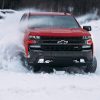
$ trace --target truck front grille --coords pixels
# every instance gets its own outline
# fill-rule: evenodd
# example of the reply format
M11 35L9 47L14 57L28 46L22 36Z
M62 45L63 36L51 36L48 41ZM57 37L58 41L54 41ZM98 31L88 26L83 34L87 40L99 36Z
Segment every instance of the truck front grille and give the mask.
M68 41L68 44L84 44L86 42L81 38L83 37L41 37L40 42L42 44L57 44L57 42L62 40L67 41Z
M38 45L40 45L40 48L30 48L36 50L51 51L81 51L82 49L82 45L85 44L85 40L82 39L82 37L41 37L38 41ZM59 41L65 41L65 43L63 42L60 44L58 43ZM67 44L66 42L67 40Z

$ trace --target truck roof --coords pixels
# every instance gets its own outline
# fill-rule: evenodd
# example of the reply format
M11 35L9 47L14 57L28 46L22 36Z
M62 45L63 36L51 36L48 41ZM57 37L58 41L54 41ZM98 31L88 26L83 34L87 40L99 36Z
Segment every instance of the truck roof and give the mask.
M71 14L70 13L58 12L31 12L28 14L33 15L66 15L71 16Z

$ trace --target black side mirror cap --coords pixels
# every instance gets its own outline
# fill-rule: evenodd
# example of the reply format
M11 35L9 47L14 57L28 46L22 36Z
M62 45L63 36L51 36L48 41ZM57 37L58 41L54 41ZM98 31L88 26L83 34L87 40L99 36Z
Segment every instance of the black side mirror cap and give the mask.
M83 29L89 31L93 30L92 29L91 26L83 26Z

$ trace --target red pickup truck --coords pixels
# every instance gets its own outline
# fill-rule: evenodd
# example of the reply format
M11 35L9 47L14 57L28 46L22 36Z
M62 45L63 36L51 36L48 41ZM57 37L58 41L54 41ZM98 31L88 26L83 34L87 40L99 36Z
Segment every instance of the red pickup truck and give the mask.
M42 70L40 69L47 69L45 70L49 72L54 70L52 69L58 69L67 71L67 69L75 67L80 68L84 70L84 72L89 73L87 72L93 73L95 72L97 67L97 63L96 59L94 55L93 46L93 42L91 36L91 34L87 31L91 31L91 26L83 26L83 28L81 28L79 24L76 20L71 14L67 13L48 12L38 12L36 13L26 13L22 16L21 20L21 24L25 26L23 31L24 31L25 34L24 39L25 54L24 57L26 58L27 62L28 65L32 68L34 72L38 72Z

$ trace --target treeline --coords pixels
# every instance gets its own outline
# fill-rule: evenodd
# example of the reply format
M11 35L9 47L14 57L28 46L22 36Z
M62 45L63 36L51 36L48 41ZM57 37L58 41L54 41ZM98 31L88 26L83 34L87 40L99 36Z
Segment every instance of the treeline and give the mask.
M0 8L2 9L6 8L4 9L10 9L8 8L12 9L27 8L33 8L49 11L57 11L61 12L59 11L64 11L66 9L68 11L70 11L75 14L78 15L84 14L90 12L97 10L99 10L98 14L100 11L100 0L0 0L0 6L1 4Z

